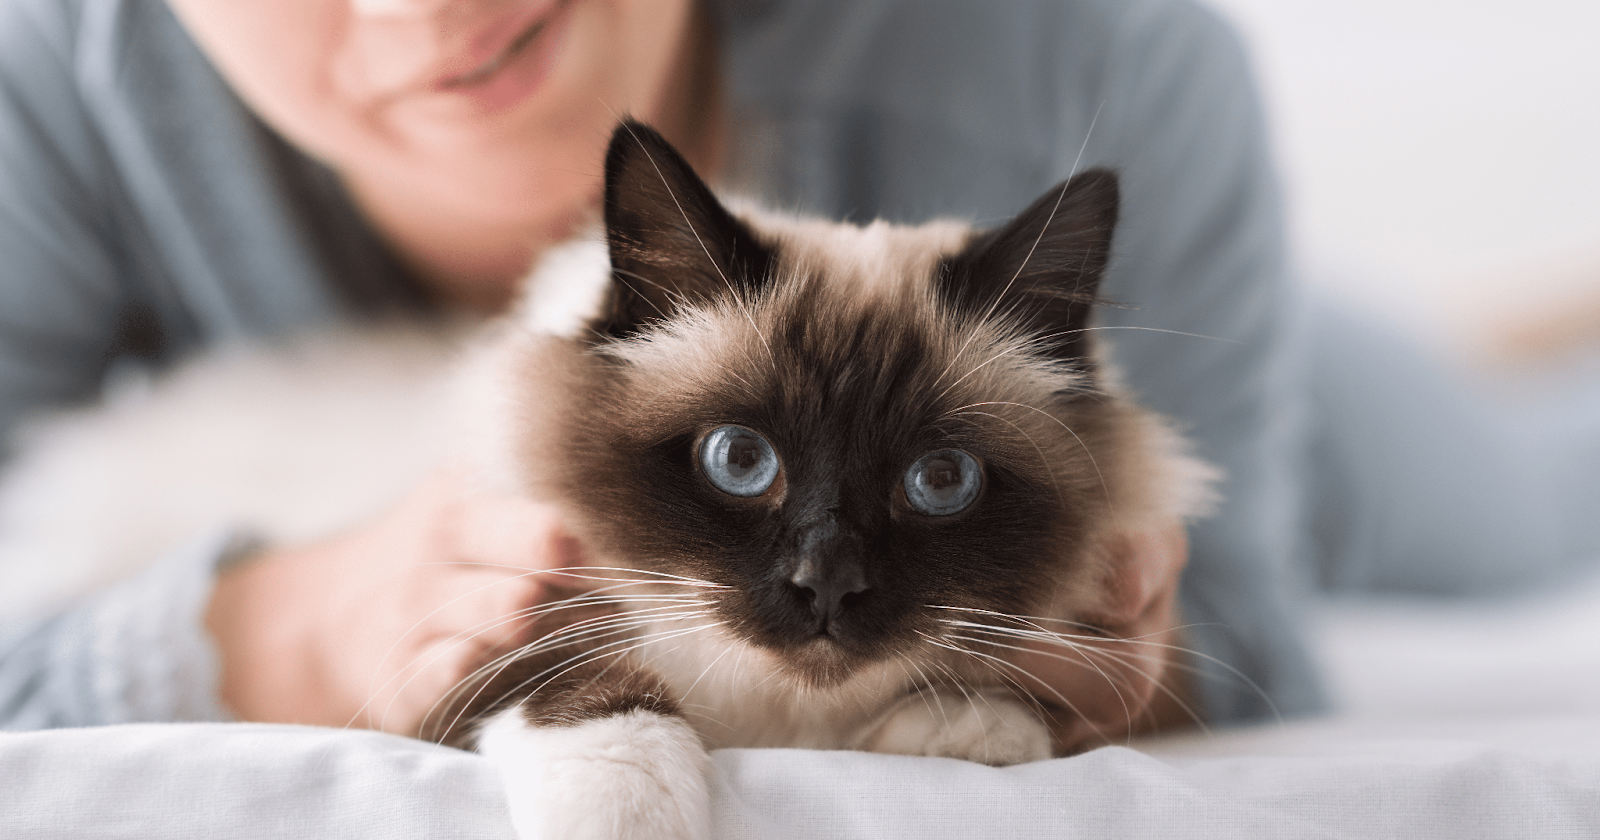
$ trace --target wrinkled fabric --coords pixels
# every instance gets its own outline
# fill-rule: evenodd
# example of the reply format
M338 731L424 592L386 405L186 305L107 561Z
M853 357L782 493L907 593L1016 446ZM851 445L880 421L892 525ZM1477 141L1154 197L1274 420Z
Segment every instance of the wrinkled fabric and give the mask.
M1513 837L1586 838L1600 834L1600 721L1591 719L1435 728L1425 736L1404 737L1352 725L1295 727L1225 735L1198 744L1154 745L1146 752L1112 746L1071 758L1001 768L945 759L798 750L727 750L714 753L713 836L723 840L838 840L1010 838L1281 838L1465 840ZM0 734L0 836L29 838L144 837L190 840L314 837L324 840L401 840L405 838L510 840L513 836L498 773L486 760L471 754L377 733L274 726L177 724Z

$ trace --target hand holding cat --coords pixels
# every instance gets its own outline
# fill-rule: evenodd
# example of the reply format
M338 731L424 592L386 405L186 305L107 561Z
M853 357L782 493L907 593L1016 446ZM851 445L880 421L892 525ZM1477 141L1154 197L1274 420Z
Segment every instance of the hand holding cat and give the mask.
M270 551L220 577L207 619L222 659L222 698L239 719L338 726L355 725L414 735L436 702L494 652L516 642L526 622L503 619L549 599L549 584L534 571L576 565L581 561L576 542L563 531L555 508L515 498L489 496L470 488L461 477L444 472L423 485L395 510L362 528L313 545Z
M1105 614L1093 616L1093 625L1104 631L1108 640L1078 640L1078 651L1064 654L1059 647L1037 644L1018 663L1039 679L1032 688L1040 699L1062 710L1050 718L1055 754L1073 753L1126 741L1130 736L1194 722L1175 665L1179 660L1177 648L1182 644L1178 603L1179 582L1188 557L1185 527L1180 521L1163 529L1137 533L1122 532L1111 540L1112 568Z

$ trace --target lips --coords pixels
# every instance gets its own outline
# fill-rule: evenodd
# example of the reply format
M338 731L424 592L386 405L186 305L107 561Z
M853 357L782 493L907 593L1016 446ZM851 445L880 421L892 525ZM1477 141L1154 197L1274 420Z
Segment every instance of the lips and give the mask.
M549 28L567 2L539 2L493 20L468 39L462 52L444 64L447 69L437 75L433 88L442 91L456 90L481 84L491 78Z

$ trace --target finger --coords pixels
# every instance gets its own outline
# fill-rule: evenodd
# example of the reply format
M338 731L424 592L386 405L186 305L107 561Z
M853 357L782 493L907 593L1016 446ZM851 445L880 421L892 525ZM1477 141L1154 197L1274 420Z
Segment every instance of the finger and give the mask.
M1166 604L1175 593L1188 557L1186 531L1180 522L1171 527L1156 531L1117 534L1109 540L1108 547L1112 556L1109 572L1104 582L1104 599L1099 610L1083 619L1106 630L1110 635L1124 637L1143 635L1168 627L1158 623Z
M1137 604L1144 605L1144 609L1136 609L1136 614L1145 612L1162 597L1174 591L1188 560L1186 529L1180 522L1164 530L1135 534L1129 539L1130 550L1135 556L1133 564L1138 571L1130 585Z
M1086 646L1078 650L1080 668L1051 676L1047 687L1033 693L1044 705L1044 716L1051 729L1057 752L1074 752L1095 747L1124 742L1142 732L1150 729L1149 710L1159 688L1159 680L1165 666L1154 661L1132 659L1123 652L1104 646Z
M1166 683L1174 656L1172 645L1177 642L1175 587L1153 598L1138 622L1140 631L1105 639L1075 638L1070 645L1034 643L1014 661L1030 676L1023 682L1036 697L1058 711L1048 716L1060 749L1078 749L1119 742L1152 728L1151 707L1161 693L1168 690ZM1184 701L1174 698L1181 712Z
M563 529L559 510L553 506L513 497L478 497L463 503L455 524L455 549L466 561L509 569L542 570L565 568L582 564L582 553L578 541Z
M428 617L412 631L415 637L448 636L458 638L480 649L502 648L515 643L520 639L546 595L547 589L536 576L528 573L517 574L496 568L467 568L444 566L445 574L436 576L431 582L428 592L434 600L421 605Z
M1123 724L1137 717L1147 704L1165 667L1166 653L1155 640L1131 642L1107 640L1103 641L1079 641L1070 646L1038 644L1018 655L1015 663L1029 675L1023 683L1034 696L1096 724Z

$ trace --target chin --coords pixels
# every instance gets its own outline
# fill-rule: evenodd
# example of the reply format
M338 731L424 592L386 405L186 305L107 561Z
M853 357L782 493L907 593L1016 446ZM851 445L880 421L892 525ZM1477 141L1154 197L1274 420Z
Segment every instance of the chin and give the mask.
M872 661L862 655L851 652L830 637L818 637L771 654L771 661L775 670L799 688L817 691L836 689L852 681Z

